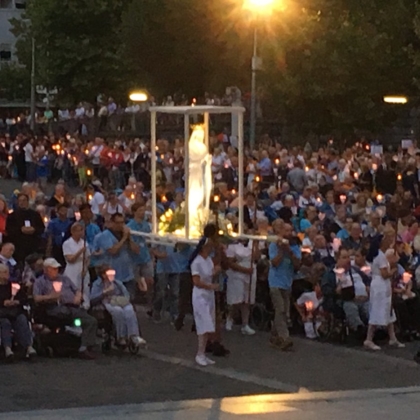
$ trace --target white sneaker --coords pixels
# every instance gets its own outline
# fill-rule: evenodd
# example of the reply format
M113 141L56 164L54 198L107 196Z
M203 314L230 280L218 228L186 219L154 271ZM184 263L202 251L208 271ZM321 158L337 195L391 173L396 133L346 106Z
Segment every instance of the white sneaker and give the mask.
M256 331L249 327L249 325L248 325L241 327L241 332L243 335L247 335L250 336L255 335Z
M397 348L404 348L406 347L405 344L402 343L397 340L393 341L389 341L389 346Z
M5 355L6 359L10 359L9 360L13 359L14 355L14 354L10 347L6 347L5 350Z
M370 349L368 350L378 351L382 349L374 343L375 342L369 340L365 340L363 344L365 348Z
M204 367L208 365L208 363L207 359L205 355L197 355L195 358L196 363L201 366Z
M205 358L208 366L209 365L214 365L216 362L214 360L210 359L209 358L205 356Z
M139 346L143 346L147 344L146 340L139 336L133 336L131 339L134 344Z
M226 321L225 327L226 331L232 331L233 327L233 319L229 317L228 317Z
M37 356L37 353L35 349L31 346L27 349L26 357L30 358L33 357Z

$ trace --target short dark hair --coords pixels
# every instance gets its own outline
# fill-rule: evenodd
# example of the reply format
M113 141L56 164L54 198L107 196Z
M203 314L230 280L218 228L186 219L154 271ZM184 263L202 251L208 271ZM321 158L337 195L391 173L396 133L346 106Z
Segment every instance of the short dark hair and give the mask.
M65 208L68 209L69 207L69 205L65 203L61 203L57 205L56 209L58 212L61 208Z
M83 203L79 208L80 213L81 212L87 209L91 210L91 205L87 203Z
M18 201L20 199L18 198L25 197L29 202L29 196L25 193L19 193L17 196Z
M146 203L143 201L138 201L140 202L135 202L131 207L131 211L133 215L139 208L144 207L145 207Z
M118 213L114 213L111 217L110 220L113 222L115 222L115 219L119 217L123 218L124 220L124 218L123 214L116 212Z

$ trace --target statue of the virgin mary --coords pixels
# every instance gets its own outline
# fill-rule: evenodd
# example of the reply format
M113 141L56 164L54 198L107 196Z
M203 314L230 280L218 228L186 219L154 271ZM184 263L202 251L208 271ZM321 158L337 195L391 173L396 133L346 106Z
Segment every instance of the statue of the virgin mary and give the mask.
M211 156L208 152L208 148L205 142L205 134L203 125L197 125L193 127L193 131L189 140L188 148L189 152L188 173L188 201L189 223L189 238L197 238L201 236L203 228L208 221L210 212L210 200L212 187Z

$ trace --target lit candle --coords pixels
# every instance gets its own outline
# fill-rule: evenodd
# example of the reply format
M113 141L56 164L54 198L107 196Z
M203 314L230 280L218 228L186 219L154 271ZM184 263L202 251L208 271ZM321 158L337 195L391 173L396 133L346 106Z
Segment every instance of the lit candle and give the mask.
M220 201L220 197L217 195L215 195L214 198L214 202L219 202Z
M312 301L309 301L305 302L305 307L307 312L312 312L314 308L313 302Z
M12 283L11 285L12 291L11 289L12 297L12 301L14 298L17 294L21 288L21 286L17 283Z
M378 167L379 166L375 163L372 164L372 169L373 171L377 171Z
M256 176L255 179L256 182L260 182L260 177L258 176Z
M369 266L363 266L361 269L361 271L367 275L369 275L371 272L371 267Z
M402 180L402 175L400 174L397 175L397 180L400 181Z
M13 213L13 209L9 209L8 213L11 214Z
M307 166L305 166L305 171L308 172L309 171L309 167Z
M108 269L105 273L109 281L112 282L115 280L116 271L111 269L109 271Z
M234 196L236 194L236 190L234 189L233 188L231 192Z
M76 212L74 213L76 221L79 221L81 217L81 213L80 212Z
M86 173L88 175L86 176L91 176L92 174L92 172L89 168Z
M89 201L92 200L93 197L91 193L90 195L89 193L88 198Z
M370 150L370 146L368 145L366 145L365 148L368 152Z
M168 202L167 201L166 195L165 197L163 194L161 201L164 203Z
M221 237L224 233L223 230L219 230L218 233Z
M280 161L279 159L275 159L275 164L278 165L279 165Z
M406 284L410 282L412 277L412 275L410 273L406 272L404 272L402 278L403 282Z
M384 197L383 196L382 194L378 194L376 198L378 202L382 202Z
M135 197L134 193L131 193L130 197L133 201L135 198Z
M47 216L46 215L43 219L45 225L48 224L49 220Z
M63 283L59 281L53 281L53 286L54 290L56 293L60 293L62 289Z
M12 161L13 157L12 156L8 156L8 160L11 161Z
M89 154L89 150L87 148L84 153L87 155Z
M343 205L345 203L347 199L346 195L342 194L341 196L340 194L340 200Z
M355 180L358 180L359 176L359 175L356 171L353 176Z

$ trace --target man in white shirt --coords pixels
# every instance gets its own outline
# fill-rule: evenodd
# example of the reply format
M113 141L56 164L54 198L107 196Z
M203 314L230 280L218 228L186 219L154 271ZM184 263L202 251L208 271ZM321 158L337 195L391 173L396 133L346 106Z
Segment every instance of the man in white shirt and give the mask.
M95 143L88 155L91 160L92 158L93 169L94 167L94 173L95 177L99 177L100 157L102 151L104 147L104 140L101 138L97 137L96 139L95 137Z

